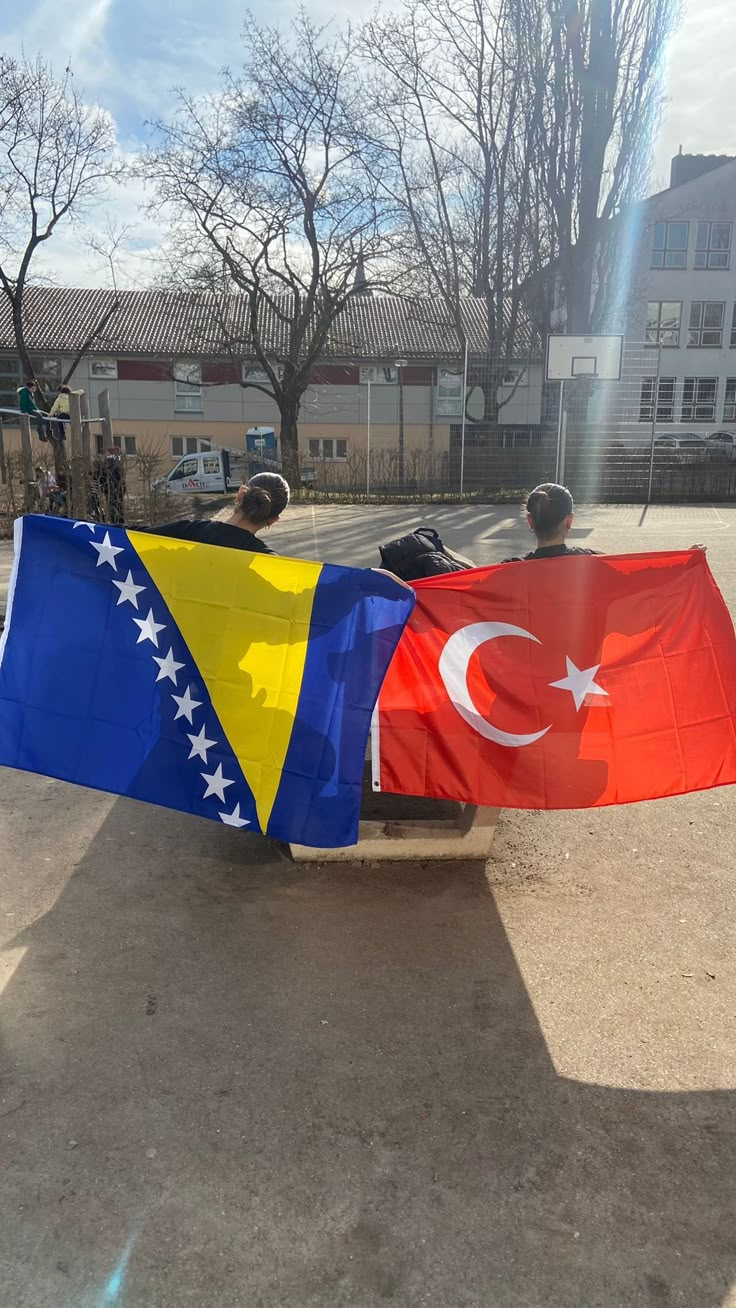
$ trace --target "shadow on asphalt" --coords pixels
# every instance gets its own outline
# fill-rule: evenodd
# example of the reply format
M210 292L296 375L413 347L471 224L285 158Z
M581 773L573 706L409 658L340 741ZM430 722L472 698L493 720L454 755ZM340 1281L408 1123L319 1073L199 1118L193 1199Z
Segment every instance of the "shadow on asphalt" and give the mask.
M649 1093L598 1088L557 1077L480 865L297 869L268 843L192 819L119 801L113 808L53 909L10 944L27 951L0 1001L4 1039L3 1098L17 1105L3 1120L4 1302L16 1308L68 1305L289 1305L482 1305L487 1308L611 1308L615 1305L720 1306L736 1270L734 1093Z

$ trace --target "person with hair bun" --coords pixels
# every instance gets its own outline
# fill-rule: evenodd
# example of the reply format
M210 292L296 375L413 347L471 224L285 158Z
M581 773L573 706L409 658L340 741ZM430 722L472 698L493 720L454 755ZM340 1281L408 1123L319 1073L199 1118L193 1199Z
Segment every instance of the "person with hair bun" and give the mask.
M276 523L290 501L290 488L285 479L278 473L263 472L255 475L237 491L234 510L231 517L225 521L213 519L184 519L148 529L154 534L196 541L203 543L269 554L276 553L260 538L259 533Z
M523 556L515 556L503 561L535 560L554 557L597 554L594 550L578 547L569 547L566 542L574 520L574 505L572 495L566 487L552 483L539 484L529 495L526 504L527 522L537 541L537 548Z

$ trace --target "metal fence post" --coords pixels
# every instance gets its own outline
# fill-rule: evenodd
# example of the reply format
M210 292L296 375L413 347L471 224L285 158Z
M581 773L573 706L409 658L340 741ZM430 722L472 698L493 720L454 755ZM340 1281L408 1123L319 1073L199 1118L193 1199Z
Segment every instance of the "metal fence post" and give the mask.
M651 504L655 451L655 445L657 425L657 415L661 366L661 354L662 348L660 340L658 345L657 364L652 401L652 420L650 454L647 497L646 501L647 505Z
M404 483L405 455L404 444L405 440L404 431L404 397L403 368L406 362L402 359L398 359L396 364L398 376L399 431L398 436L398 462L399 484L403 489Z
M465 453L466 419L467 395L468 353L468 342L466 337L465 345L462 400L461 439L460 478L459 494L462 500L464 491Z
M76 392L69 395L70 405L70 434L71 438L70 481L70 495L72 512L75 517L85 519L88 513L88 464L84 457L81 412L81 397Z

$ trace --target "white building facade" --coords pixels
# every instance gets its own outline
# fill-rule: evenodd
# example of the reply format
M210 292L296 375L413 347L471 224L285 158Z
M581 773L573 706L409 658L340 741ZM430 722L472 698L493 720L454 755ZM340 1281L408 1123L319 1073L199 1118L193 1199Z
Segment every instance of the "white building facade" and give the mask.
M653 434L707 437L723 429L736 432L736 253L734 249L734 221L736 217L736 159L681 155L672 160L672 185L614 221L623 223L627 234L619 259L613 305L609 313L610 330L625 334L621 382L600 385L590 407L590 419L597 424L602 443L647 444Z

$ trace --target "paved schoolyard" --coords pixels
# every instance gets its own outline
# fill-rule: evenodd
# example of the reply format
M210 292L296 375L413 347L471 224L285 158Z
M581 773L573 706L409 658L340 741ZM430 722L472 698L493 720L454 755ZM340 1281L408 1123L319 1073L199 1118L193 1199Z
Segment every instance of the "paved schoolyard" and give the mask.
M667 802L584 814L504 815L487 870L476 865L298 868L257 838L35 777L3 772L0 808L0 927L4 929L0 1005L0 1304L19 1308L124 1305L128 1308L295 1308L426 1304L438 1308L712 1308L736 1305L736 1095L734 931L735 792L723 790ZM486 563L518 550L527 539L513 510L481 507L431 509L297 507L269 535L277 550L344 562L377 563L374 544L422 521L437 525L450 545ZM735 508L599 508L579 511L577 540L620 552L706 543L717 580L736 612Z
M289 507L280 522L263 537L278 552L372 567L379 562L377 545L422 525L435 526L447 544L480 565L497 562L505 557L534 547L521 510L513 506L366 506L300 505ZM736 529L736 505L714 506L708 504L681 506L645 506L609 505L579 506L569 543L615 553L685 546L701 541L709 545L714 566L728 565L731 552L727 543ZM217 517L228 516L225 509Z

